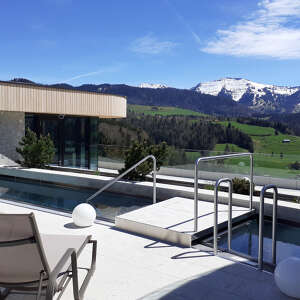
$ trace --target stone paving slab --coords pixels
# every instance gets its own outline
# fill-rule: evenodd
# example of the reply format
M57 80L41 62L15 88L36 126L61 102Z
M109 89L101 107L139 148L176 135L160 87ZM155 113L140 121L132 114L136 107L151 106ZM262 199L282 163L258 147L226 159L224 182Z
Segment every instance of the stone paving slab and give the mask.
M213 228L214 222L214 204L210 202L198 201L198 232L194 233L194 201L190 199L178 197L176 197L157 203L154 205L144 207L116 217L116 226L121 229L141 234L170 242L178 243L185 246L191 246L192 241L195 236L199 237L201 233L206 233ZM224 225L228 219L228 206L223 204L218 204L218 223ZM233 220L243 216L249 216L249 209L241 207L233 206L232 213Z
M77 228L73 225L71 217L58 215L40 211L34 208L26 208L5 203L0 202L0 212L5 213L27 213L34 212L39 228L42 233L81 235L90 234L98 241L97 264L96 272L92 278L86 292L84 300L115 300L158 299L187 300L191 299L198 300L238 299L259 300L285 300L290 299L279 292L274 283L273 275L258 271L245 265L212 255L212 251L205 251L177 246L144 237L126 233L117 229L112 223L102 222L87 228ZM83 267L89 264L90 260L91 249L87 249L79 256L79 266ZM26 295L19 293L10 295L6 300L34 300L36 295ZM65 292L60 299L65 300L73 299L71 282Z

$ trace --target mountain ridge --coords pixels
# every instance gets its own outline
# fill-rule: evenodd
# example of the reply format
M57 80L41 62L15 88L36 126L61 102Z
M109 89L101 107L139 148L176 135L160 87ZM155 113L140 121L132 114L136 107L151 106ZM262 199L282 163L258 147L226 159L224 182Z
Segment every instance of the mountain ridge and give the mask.
M255 111L264 113L275 112L297 112L300 102L299 96L295 98L300 90L300 86L293 87L272 85L259 83L241 78L235 78L227 77L216 80L200 83L191 89L195 91L204 94L208 94L225 98L230 99L245 105Z
M165 106L172 106L184 108L210 114L214 114L229 115L229 116L274 113L295 113L300 112L300 86L293 87L279 86L259 83L241 78L236 78L228 77L216 80L200 83L190 89L182 89L171 87L161 84L143 83L139 86L132 86L124 84L111 84L107 83L101 84L83 84L79 86L75 86L65 83L57 83L44 86L66 89L70 89L119 95L126 96L129 104ZM27 79L18 78L11 81L29 84L37 84Z
M157 106L170 106L179 107L209 114L215 114L232 116L249 115L247 108L243 105L231 100L209 95L198 93L189 89L178 89L169 87L159 88L144 88L126 85L127 84L83 84L79 86L74 86L64 83L57 83L48 85L42 84L42 86L52 87L65 89L78 90L92 92L98 92L110 94L126 96L128 104L133 104ZM28 84L36 84L31 81L22 78L17 78L12 81Z

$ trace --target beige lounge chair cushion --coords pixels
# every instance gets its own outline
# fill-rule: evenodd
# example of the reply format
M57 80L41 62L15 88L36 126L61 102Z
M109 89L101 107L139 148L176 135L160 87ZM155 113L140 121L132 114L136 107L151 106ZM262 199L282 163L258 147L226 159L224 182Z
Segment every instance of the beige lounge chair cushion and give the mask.
M40 234L41 239L45 254L51 271L52 271L62 257L69 248L74 248L76 251L76 253L80 252L89 240L89 236L73 235L64 235L44 234ZM71 260L70 258L61 271L66 271L71 264Z
M0 283L27 283L39 280L40 272L43 268L38 251L37 245L34 243L32 244L21 245L12 247L0 247ZM64 254L69 248L74 248L77 253L80 252L90 238L87 236L71 235L62 235L40 234L45 255L51 271L52 271ZM67 270L71 264L71 260L69 259L60 272L63 272ZM10 239L7 235L4 239Z

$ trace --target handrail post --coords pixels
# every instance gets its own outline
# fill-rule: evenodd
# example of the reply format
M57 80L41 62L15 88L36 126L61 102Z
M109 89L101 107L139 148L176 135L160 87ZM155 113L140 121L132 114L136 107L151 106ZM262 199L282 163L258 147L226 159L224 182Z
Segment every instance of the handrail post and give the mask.
M260 196L260 202L259 223L259 240L258 261L258 269L261 270L263 269L263 244L264 222L264 197L265 193L268 189L272 189L274 190L273 199L273 207L272 228L272 264L276 266L276 253L277 231L277 214L278 194L278 190L276 186L274 185L265 185L261 191Z
M224 159L233 157L237 157L250 156L250 194L249 205L249 209L252 210L253 206L253 187L254 189L253 180L253 174L254 162L253 153L236 153L234 154L222 155L218 156L202 157L196 159L194 167L194 232L198 232L198 179L199 181L198 174L198 167L200 162L203 161L207 161L220 159Z
M272 264L276 266L277 249L276 245L277 241L277 215L278 197L278 191L277 187L274 188L273 201L273 210L272 229Z
M152 157L153 161L153 204L157 203L156 202L157 191L156 190L156 175L157 171L156 166L156 160L154 156Z
M233 185L232 180L229 180L229 195L228 212L228 250L231 251L232 232L232 201Z
M213 239L214 255L217 255L218 247L217 237L218 231L218 189L219 181L215 184L214 193L214 222Z
M200 158L196 160L194 170L194 206L194 232L197 232L198 230L198 166L201 158Z
M254 168L253 153L251 153L250 156L250 190L249 188L250 192L250 196L249 209L252 210L253 206L253 200L254 188L253 179L254 175L253 172Z
M217 181L215 185L214 192L214 236L213 240L214 248L214 255L217 255L218 247L217 237L218 233L218 188L222 182L227 182L229 183L228 194L229 192L228 207L228 248L229 252L231 250L232 230L232 195L233 189L232 180L228 178L222 178Z

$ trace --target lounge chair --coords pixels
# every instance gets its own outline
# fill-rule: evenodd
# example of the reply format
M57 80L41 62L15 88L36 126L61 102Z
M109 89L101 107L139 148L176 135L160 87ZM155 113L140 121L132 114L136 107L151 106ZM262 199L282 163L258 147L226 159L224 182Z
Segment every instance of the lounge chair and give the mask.
M36 299L40 299L43 291L46 291L46 300L53 299L54 294L58 292L63 292L70 280L73 279L73 292L75 300L82 300L85 291L91 277L95 270L97 245L97 241L92 240L90 236L40 234L37 225L33 212L30 214L0 214L0 287L5 289L0 295L0 299L4 299L8 295L11 290L26 291L33 291L37 293ZM92 243L92 251L91 266L85 269L87 273L80 288L79 289L78 276L77 258L88 243Z

